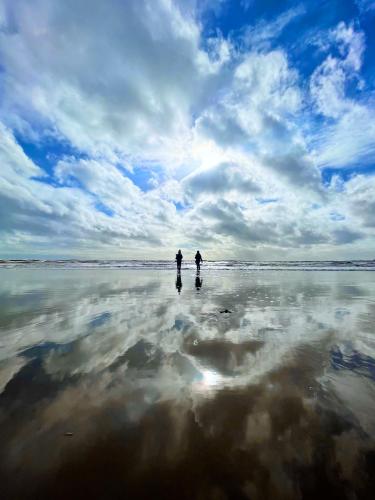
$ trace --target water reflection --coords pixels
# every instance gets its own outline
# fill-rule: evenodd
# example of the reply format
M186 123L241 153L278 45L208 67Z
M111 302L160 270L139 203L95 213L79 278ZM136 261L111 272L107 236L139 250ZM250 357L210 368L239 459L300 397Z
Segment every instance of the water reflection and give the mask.
M195 278L195 287L198 292L202 287L203 283L203 279L200 276L199 272L197 272L197 274Z
M375 359L372 357L352 349L350 345L344 345L343 347L335 346L331 349L331 364L334 369L339 370L350 370L350 371L375 380Z
M374 372L375 276L370 273L205 273L203 288L201 276L189 276L180 297L171 286L172 271L34 271L18 269L1 271L0 360L0 483L7 498L150 498L150 490L153 498L248 498L252 499L311 498L321 495L337 498L372 498L375 467L375 389ZM182 292L181 274L176 277L176 290ZM219 313L227 308L232 314Z
M176 282L176 288L178 292L179 295L181 292L182 286L182 282L181 273L179 272L177 273Z

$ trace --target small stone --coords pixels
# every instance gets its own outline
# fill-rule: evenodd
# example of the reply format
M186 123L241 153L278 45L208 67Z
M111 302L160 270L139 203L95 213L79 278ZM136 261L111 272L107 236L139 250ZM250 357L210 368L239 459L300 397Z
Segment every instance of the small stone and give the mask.
M64 436L71 437L73 436L73 432L66 432L65 431Z

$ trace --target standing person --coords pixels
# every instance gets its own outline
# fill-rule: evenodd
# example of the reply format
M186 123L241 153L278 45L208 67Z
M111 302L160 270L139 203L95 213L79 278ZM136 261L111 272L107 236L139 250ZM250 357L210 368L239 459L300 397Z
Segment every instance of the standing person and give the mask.
M200 263L203 262L203 259L199 251L200 250L198 250L195 256L195 260L197 268L197 271L201 270L200 269Z
M179 273L181 269L181 265L183 257L183 256L180 249L179 248L177 255L176 253L177 270Z

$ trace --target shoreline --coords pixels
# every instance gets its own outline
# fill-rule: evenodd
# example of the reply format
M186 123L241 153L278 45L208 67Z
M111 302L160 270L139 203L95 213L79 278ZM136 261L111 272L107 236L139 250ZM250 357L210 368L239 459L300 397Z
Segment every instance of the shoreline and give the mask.
M201 267L201 271L209 271L213 270L218 271L237 270L244 271L375 271L375 260L315 261L252 261L224 260L216 261L205 260ZM0 260L0 269L28 268L33 269L129 269L137 270L139 269L148 270L177 270L175 262L171 260L86 260L71 259L67 260L15 259L3 260ZM182 266L181 270L196 270L196 266L194 260L185 260Z

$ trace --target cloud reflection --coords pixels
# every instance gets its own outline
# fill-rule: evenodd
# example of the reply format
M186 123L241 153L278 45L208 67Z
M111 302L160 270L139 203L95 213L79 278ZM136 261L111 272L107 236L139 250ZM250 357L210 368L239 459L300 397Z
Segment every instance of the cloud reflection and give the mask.
M2 326L0 417L2 440L0 479L11 494L42 498L67 498L71 486L89 496L105 498L123 494L135 498L146 498L151 484L155 498L293 498L302 498L329 492L347 497L361 491L369 499L375 431L374 385L371 376L375 351L368 324L375 319L373 304L374 283L370 273L223 273L220 277L207 273L204 277L205 286L197 295L193 276L186 275L183 294L177 295L170 272L128 271L122 273L49 271L42 279L35 271L4 272L0 293L6 300ZM219 314L224 307L233 311L230 315ZM177 494L182 483L186 485L184 492ZM107 484L115 485L108 495ZM72 431L71 439L63 435Z

